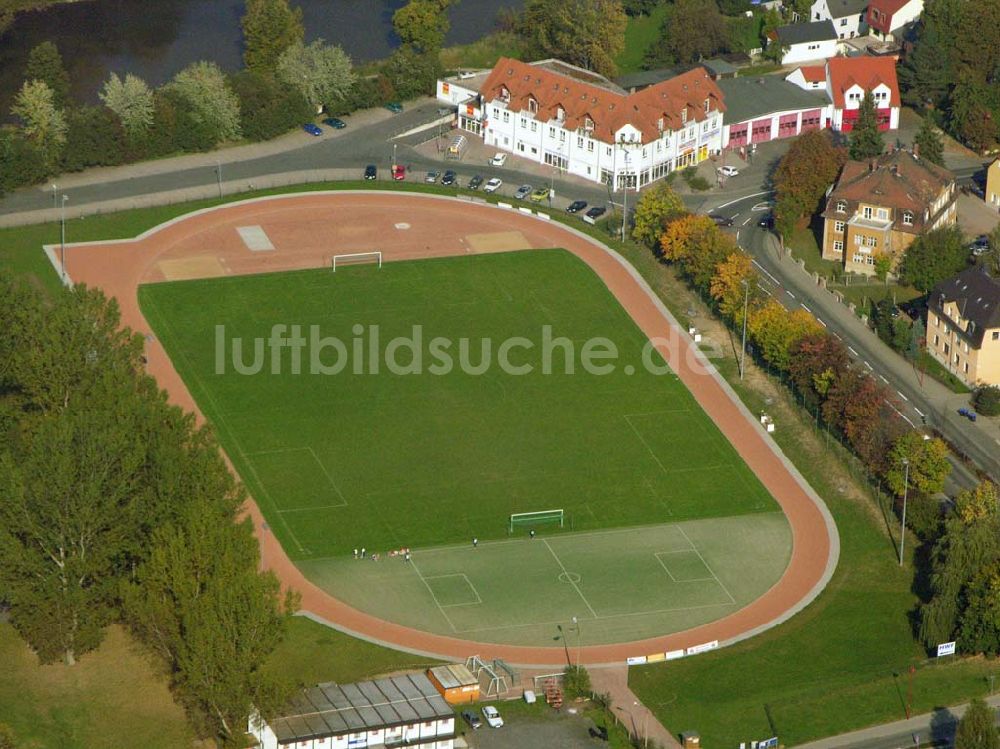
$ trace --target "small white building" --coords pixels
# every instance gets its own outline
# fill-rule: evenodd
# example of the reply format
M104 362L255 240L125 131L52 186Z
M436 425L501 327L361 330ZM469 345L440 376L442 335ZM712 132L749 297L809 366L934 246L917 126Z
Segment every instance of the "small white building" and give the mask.
M924 4L922 0L871 0L867 12L867 22L873 34L884 40L894 38L901 29L917 20L922 13Z
M455 717L453 710L424 673L406 675L344 685L325 683L305 690L293 700L283 714L265 721L259 715L251 717L247 731L256 738L260 749L358 749L404 745L410 749L454 749Z
M833 105L832 128L844 132L851 131L858 116L861 103L866 93L870 92L875 100L879 130L898 130L901 99L896 73L896 60L890 57L860 56L851 58L845 57L833 58L827 62L827 90Z
M831 20L824 20L807 23L795 24L779 27L769 34L769 44L780 44L785 48L781 61L783 65L794 64L809 61L825 60L836 55L838 47L838 38Z
M867 34L866 17L866 10L869 0L815 0L811 7L810 16L811 21L820 21L829 20L833 23L838 39L846 39Z
M481 113L481 119L459 120L459 126L482 136L484 144L617 189L642 187L678 169L694 165L721 151L724 107L721 92L704 68L698 68L630 93L597 74L554 59L528 63L503 57L479 88L478 108L466 103L467 111ZM443 82L438 83L438 99L444 100ZM449 81L448 96L453 91Z
M813 65L811 66L802 66L796 69L785 78L785 80L805 90L826 91L826 65Z

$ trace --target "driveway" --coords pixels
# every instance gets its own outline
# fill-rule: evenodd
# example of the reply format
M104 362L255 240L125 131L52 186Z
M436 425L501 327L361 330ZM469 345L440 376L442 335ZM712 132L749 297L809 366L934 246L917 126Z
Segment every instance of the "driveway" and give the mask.
M588 730L592 723L578 714L570 714L565 710L559 711L547 709L537 717L505 714L502 703L499 707L506 722L503 728L491 729L486 726L474 731L467 728L464 737L472 749L595 749L608 746L605 742L589 737Z

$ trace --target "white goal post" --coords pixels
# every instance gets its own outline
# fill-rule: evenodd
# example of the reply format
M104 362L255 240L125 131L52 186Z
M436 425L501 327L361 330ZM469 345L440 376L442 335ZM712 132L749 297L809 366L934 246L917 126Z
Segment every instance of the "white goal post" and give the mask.
M363 263L368 262L376 262L379 269L382 267L382 251L372 251L368 252L363 252L332 255L331 259L332 271L336 272L338 264L342 265Z
M515 526L524 525L532 525L544 523L558 523L560 528L564 527L564 509L556 509L552 510L510 514L509 528L509 532L513 533Z

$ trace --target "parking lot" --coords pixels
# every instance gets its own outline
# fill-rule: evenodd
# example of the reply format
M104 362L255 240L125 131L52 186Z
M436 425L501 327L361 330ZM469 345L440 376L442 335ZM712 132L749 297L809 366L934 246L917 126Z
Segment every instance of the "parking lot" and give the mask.
M498 729L492 729L485 725L474 731L460 721L465 731L464 737L472 749L596 749L606 747L607 743L589 736L588 729L593 723L578 714L570 714L566 708L559 712L544 706L525 715L522 710L506 711L504 703L496 703L505 721L505 725Z

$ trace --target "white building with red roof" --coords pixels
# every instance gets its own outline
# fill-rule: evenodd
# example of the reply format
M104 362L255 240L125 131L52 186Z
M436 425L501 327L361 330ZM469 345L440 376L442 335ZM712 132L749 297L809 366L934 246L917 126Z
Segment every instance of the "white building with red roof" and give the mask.
M880 37L884 40L892 36L903 27L917 20L923 11L923 0L870 0L867 12L867 22L873 34Z
M848 132L852 130L865 94L871 92L875 100L880 130L898 129L901 101L896 72L896 61L890 57L859 56L855 57L833 57L823 66L802 66L786 76L785 80L805 90L825 91L830 102L827 126L834 130Z
M555 60L527 63L503 57L478 87L478 100L454 101L454 83L438 82L438 98L457 104L466 121L462 128L481 134L486 145L598 182L612 184L615 189L641 187L678 169L697 164L722 150L724 101L720 89L703 68L697 68L630 94L598 74ZM448 85L448 93L442 92L442 84Z

